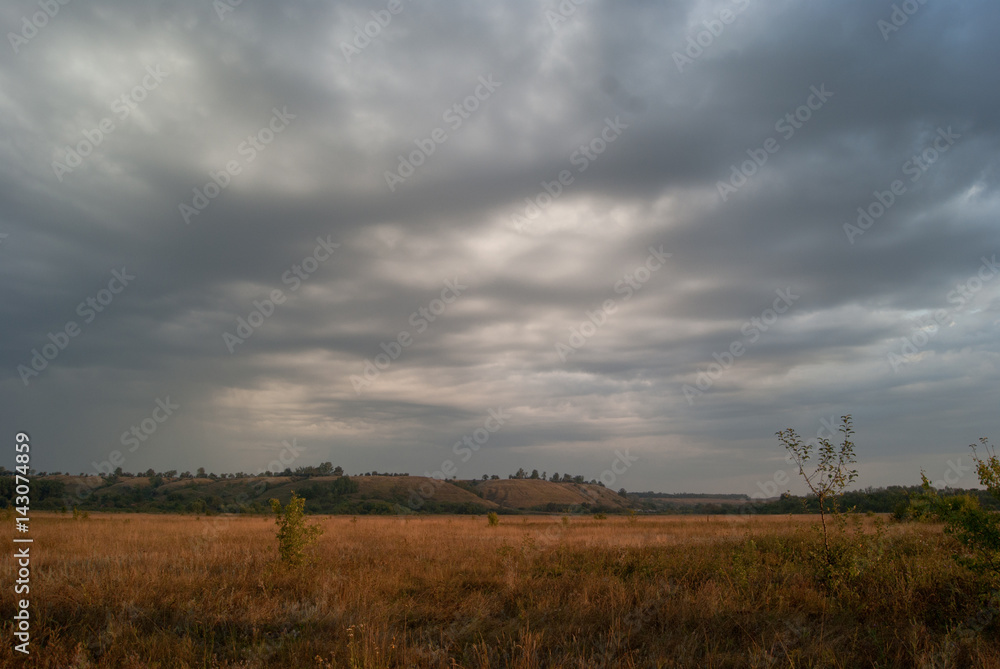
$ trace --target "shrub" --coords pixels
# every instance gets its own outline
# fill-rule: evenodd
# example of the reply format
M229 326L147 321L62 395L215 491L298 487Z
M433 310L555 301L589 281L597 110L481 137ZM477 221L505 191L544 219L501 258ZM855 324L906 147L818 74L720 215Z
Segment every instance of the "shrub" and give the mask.
M606 520L607 516L603 513L595 513L593 517L596 520Z
M953 535L967 551L967 555L954 555L957 562L973 570L987 575L994 580L1000 577L1000 515L981 507L977 498L967 494L942 497L932 488L926 476L921 473L923 493L914 500L912 507L914 516L919 518L921 513L945 522L945 533ZM1000 500L1000 461L987 439L981 437L980 442L986 453L985 457L980 457L975 444L971 445L979 481L995 499Z
M488 524L491 528L499 525L499 515L495 512L492 511L487 514Z
M298 565L303 563L306 549L317 540L322 531L319 526L307 524L304 517L304 498L298 497L293 491L289 503L282 509L281 503L276 499L270 499L272 511L276 514L277 536L281 562L292 565Z
M800 475L810 491L818 500L821 519L824 550L824 557L828 565L832 563L832 557L826 515L831 511L837 515L837 497L858 475L857 470L847 468L855 463L854 444L851 438L854 433L851 415L841 417L842 424L839 430L843 435L843 442L838 449L826 438L819 438L818 461L811 474L805 471L806 463L812 458L813 444L802 440L796 432L790 428L776 433L780 441L792 457Z

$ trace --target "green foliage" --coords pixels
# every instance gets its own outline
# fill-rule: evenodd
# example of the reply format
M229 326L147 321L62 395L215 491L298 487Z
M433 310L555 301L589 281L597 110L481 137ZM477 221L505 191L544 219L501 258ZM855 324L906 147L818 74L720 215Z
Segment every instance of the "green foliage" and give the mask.
M485 498L483 492L471 481L452 479L448 479L446 482L469 492L481 498Z
M779 440L790 454L808 488L818 502L822 526L824 558L829 568L833 565L834 557L830 544L829 531L826 517L828 513L838 514L837 499L847 486L858 477L857 470L849 468L855 463L854 444L851 438L854 433L852 418L850 414L841 417L842 423L839 430L843 436L843 443L838 448L825 437L818 439L818 461L810 474L806 472L807 462L812 459L814 446L811 442L805 441L791 428L776 432Z
M488 524L490 527L494 527L500 525L499 515L495 512L492 511L487 514Z
M310 502L310 510L322 512L334 512L345 496L358 492L359 488L357 481L346 476L342 476L332 481L312 484L301 489L301 496Z
M607 519L607 515L603 513L595 513L593 517L596 520L605 520Z
M207 510L207 506L204 500L199 498L191 501L188 506L189 511L193 513L200 514L204 514Z
M289 503L282 509L281 503L276 499L270 499L271 509L276 515L276 524L278 528L277 536L281 562L292 565L301 565L305 559L305 550L317 540L322 531L319 526L307 524L304 517L304 511L305 499L296 495L293 490Z
M945 522L945 533L954 536L965 550L965 554L954 554L954 559L960 564L993 580L1000 579L1000 514L982 507L977 498L967 494L941 496L931 486L926 476L921 473L923 493L912 500L910 512L913 517L939 520ZM987 454L981 458L975 444L971 445L979 481L995 499L1000 500L1000 461L986 438L980 438L980 444Z

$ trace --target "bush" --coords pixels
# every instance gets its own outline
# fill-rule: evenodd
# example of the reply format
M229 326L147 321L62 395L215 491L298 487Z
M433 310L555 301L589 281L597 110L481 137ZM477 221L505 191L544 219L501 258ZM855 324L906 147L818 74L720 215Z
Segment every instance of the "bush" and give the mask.
M931 487L927 477L922 472L923 494L916 498L911 507L912 514L918 519L923 515L943 521L945 525L945 533L954 536L966 550L967 554L954 556L958 563L975 571L986 575L993 580L1000 578L1000 514L980 507L979 499L967 494L942 497ZM995 499L1000 500L1000 461L986 438L980 438L980 444L985 448L986 456L981 458L974 443L971 447L979 481Z
M838 430L843 434L843 442L838 448L825 437L818 439L818 461L810 474L806 472L807 463L813 456L813 440L805 441L792 429L788 428L777 433L779 440L788 452L812 495L816 497L819 506L823 543L823 556L828 566L832 566L834 555L831 549L826 515L831 512L838 518L837 498L858 476L857 470L849 468L855 463L854 444L851 438L854 432L851 414L841 416L842 424Z
M317 540L322 531L319 526L306 524L304 516L304 498L298 497L293 491L289 503L282 509L281 503L276 499L270 499L271 508L277 517L275 522L278 527L277 537L279 545L279 553L281 561L287 564L294 565L301 565L305 558L305 550Z
M487 514L488 524L491 528L492 527L498 526L500 522L498 514L492 511Z

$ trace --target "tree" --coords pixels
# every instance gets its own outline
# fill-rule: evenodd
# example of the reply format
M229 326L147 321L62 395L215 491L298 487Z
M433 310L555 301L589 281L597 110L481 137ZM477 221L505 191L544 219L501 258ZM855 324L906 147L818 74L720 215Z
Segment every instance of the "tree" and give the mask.
M527 477L527 473L523 468L519 468L514 476L514 478L519 479L524 479Z
M198 467L196 476L199 478L206 478L206 471L204 467Z
M954 536L971 555L956 555L955 559L960 564L980 573L988 574L994 579L1000 578L1000 514L981 507L978 498L968 495L939 496L922 471L923 494L911 503L911 513L917 515L922 509L945 523L945 533ZM995 499L1000 500L1000 460L986 438L979 438L980 445L984 448L985 456L981 457L975 444L970 445L979 481Z
M344 471L342 467L340 466L336 466L333 471L333 475L336 476L342 476L344 475Z
M555 471L550 479L551 482L558 482L560 479L560 475L556 472Z
M305 499L296 495L293 490L289 503L283 509L279 500L271 498L270 503L272 510L276 515L277 535L280 559L284 562L291 565L298 565L303 562L305 549L315 542L322 533L322 527L305 523L304 512Z
M809 490L818 500L822 528L825 560L830 564L831 556L826 517L829 512L837 513L837 498L849 484L853 482L858 476L857 470L848 468L855 463L854 443L851 439L854 433L852 418L850 414L841 417L842 424L838 430L843 436L843 443L837 448L825 437L818 439L818 462L811 473L806 473L806 464L811 459L814 447L811 442L806 442L791 428L776 432L779 440L790 454Z
M533 469L530 476L530 479L538 479L540 478L539 473L537 469Z

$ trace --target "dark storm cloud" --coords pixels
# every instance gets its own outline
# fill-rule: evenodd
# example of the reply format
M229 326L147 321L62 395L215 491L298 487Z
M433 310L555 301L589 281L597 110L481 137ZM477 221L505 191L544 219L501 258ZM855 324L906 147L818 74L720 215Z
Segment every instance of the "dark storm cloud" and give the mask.
M293 438L304 448L301 465L331 459L350 470L436 471L459 439L501 408L512 417L460 471L463 477L535 467L597 476L626 447L643 462L620 479L627 488L753 490L783 464L772 433L791 424L811 438L831 416L855 413L866 484L909 482L998 426L990 399L997 372L1000 281L980 268L997 253L998 94L994 81L1000 8L985 2L924 4L897 30L886 30L892 4L763 2L581 3L570 14L557 3L402 3L398 5L307 2L217 7L209 3L69 3L25 41L15 38L0 68L1 270L4 288L0 388L6 430L29 429L52 447L39 469L83 471L125 449L126 468L260 470ZM168 395L180 408L133 452L120 437ZM17 36L38 5L15 2L0 19ZM76 167L68 154L89 137L102 140ZM123 269L136 277L110 300L109 280ZM671 255L655 271L641 270L653 248ZM785 312L771 314L778 290L798 296ZM857 234L858 210L877 212L883 210ZM744 350L723 368L735 342ZM61 338L71 320L80 334ZM465 287L444 296L448 281Z

